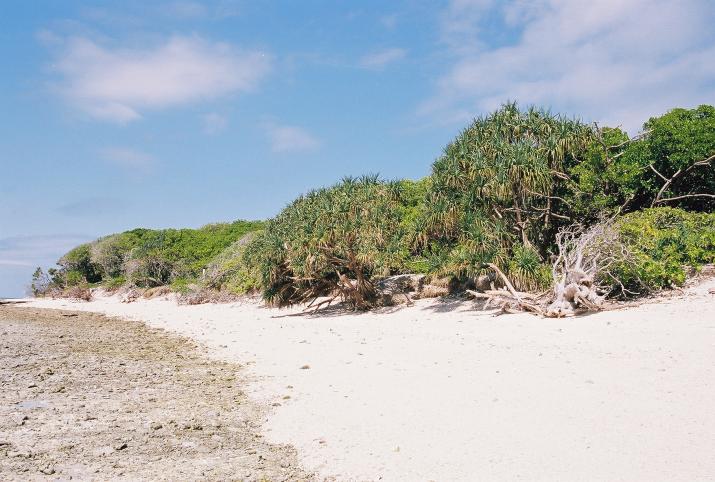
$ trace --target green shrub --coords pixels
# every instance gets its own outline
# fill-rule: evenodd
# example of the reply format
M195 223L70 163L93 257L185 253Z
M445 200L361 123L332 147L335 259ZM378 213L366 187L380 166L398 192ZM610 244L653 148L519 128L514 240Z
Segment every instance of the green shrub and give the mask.
M704 264L715 262L715 213L694 213L673 208L664 207L643 210L626 215L618 223L619 229L633 256L632 262L620 264L613 271L614 276L620 279L626 288L634 292L641 293L683 285L687 277L688 268L698 268Z
M528 288L541 285L544 277L541 261L547 254L559 227L572 222L566 198L570 188L565 171L579 162L594 137L594 130L578 121L533 108L523 111L514 104L507 104L487 117L478 118L451 143L447 146L444 153L433 165L431 187L426 204L426 216L422 224L424 234L421 239L426 255L439 265L443 273L459 277L476 275L483 272L484 263L494 263L513 276L520 288Z
M142 287L153 287L171 284L175 280L189 280L198 278L211 260L229 245L247 233L262 228L262 222L241 220L231 223L210 224L198 229L169 229L161 230L137 229L104 237L92 243L79 246L65 255L58 263L64 276L73 271L81 273L82 279L89 283L100 283L115 289L119 281Z
M66 275L72 273L72 278L71 285L76 285L76 279L78 275L81 280L91 283L95 283L102 280L102 276L101 267L92 261L91 256L91 248L90 244L83 244L71 250L58 261L58 264Z
M262 290L260 263L257 257L261 250L260 246L262 241L263 231L255 231L245 235L231 245L214 258L208 266L202 280L202 284L204 288L226 291L240 295Z
M172 291L177 293L184 294L191 292L190 284L190 280L183 278L176 278L171 281L170 287Z
M86 282L85 275L83 272L76 270L70 270L65 275L65 282L66 286L72 287L74 286L78 286L84 282Z
M405 228L401 223L401 215L409 205L401 196L410 189L399 182L382 182L375 175L357 179L347 178L333 187L316 190L298 198L267 224L264 235L260 239L260 253L256 253L260 264L264 298L280 306L308 301L318 296L337 292L357 309L372 306L376 296L373 278L388 275L404 266L406 257L409 253L405 248Z
M127 281L125 276L122 275L104 280L103 284L106 289L110 290L115 290L120 288L125 285Z

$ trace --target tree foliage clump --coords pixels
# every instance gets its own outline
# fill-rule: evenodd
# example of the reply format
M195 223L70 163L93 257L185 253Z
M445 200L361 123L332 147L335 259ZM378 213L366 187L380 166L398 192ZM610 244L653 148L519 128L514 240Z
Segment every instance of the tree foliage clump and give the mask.
M455 275L473 276L482 270L486 263L494 263L514 277L519 288L533 288L549 277L541 262L559 227L572 221L568 210L569 176L565 173L577 163L595 136L593 129L581 122L536 109L520 110L516 104L507 104L487 117L478 118L453 141L433 166L431 191L426 204L428 208L424 222L425 238L428 248L441 257L440 263L445 271Z
M81 282L94 283L101 281L102 277L101 267L92 260L91 251L91 245L89 244L83 244L71 250L61 258L58 262L60 269L64 274L68 285L73 287Z
M574 213L586 220L591 220L601 212L629 212L652 207L667 206L696 211L712 211L715 207L715 106L702 105L694 109L674 109L661 116L652 118L645 123L641 134L630 138L623 130L605 127L597 131L598 137L591 145L583 162L576 165L569 173L576 182L577 192L574 202Z
M372 306L376 302L377 293L373 280L377 276L386 276L403 265L405 253L402 244L405 234L403 222L405 187L399 182L382 182L375 175L357 179L347 178L335 186L316 190L298 198L267 224L261 244L260 260L265 299L274 304L281 306L312 301L321 296L340 297L354 307L362 309Z
M241 220L231 223L211 224L198 229L166 229L162 230L136 229L104 237L92 242L74 248L58 261L59 268L54 273L52 283L45 283L38 276L38 286L44 284L59 289L85 284L92 285L99 284L114 289L126 284L145 288L174 284L178 286L199 278L210 261L228 246L246 234L262 228L262 222Z

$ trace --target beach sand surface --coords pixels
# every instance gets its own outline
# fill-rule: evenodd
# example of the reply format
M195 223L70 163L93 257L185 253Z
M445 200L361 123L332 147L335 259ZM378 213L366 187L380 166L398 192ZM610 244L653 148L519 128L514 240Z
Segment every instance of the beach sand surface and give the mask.
M413 306L367 313L329 311L315 316L297 315L299 311L270 309L251 302L214 305L180 306L172 299L141 300L123 304L118 297L100 297L88 303L59 300L36 300L30 306L94 311L136 320L192 338L204 346L213 358L245 364L250 383L247 389L251 398L271 408L264 420L263 433L271 443L294 445L303 468L339 480L438 481L477 480L582 481L715 481L715 296L707 291L715 285L711 279L674 296L630 308L565 319L544 319L526 314L494 316L492 312L478 311L470 301L419 300Z

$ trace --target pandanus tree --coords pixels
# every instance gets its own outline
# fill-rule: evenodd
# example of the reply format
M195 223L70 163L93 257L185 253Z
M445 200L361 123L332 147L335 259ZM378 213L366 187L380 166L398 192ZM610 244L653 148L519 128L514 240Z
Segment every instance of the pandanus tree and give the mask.
M298 198L267 224L262 240L261 264L265 299L279 306L315 301L322 296L329 297L316 305L327 304L339 298L358 309L368 308L376 302L377 291L373 282L375 275L388 275L400 254L401 226L400 222L401 192L400 183L381 182L375 175L357 179L347 178L333 187L316 190Z
M451 246L447 271L465 275L474 275L488 263L494 263L515 276L516 282L524 287L532 287L544 273L540 261L544 258L558 228L573 221L568 216L566 193L571 183L567 171L579 158L594 138L594 129L578 121L533 108L521 111L515 103L509 103L487 117L478 118L445 148L444 154L433 164L432 185L424 227L427 238Z

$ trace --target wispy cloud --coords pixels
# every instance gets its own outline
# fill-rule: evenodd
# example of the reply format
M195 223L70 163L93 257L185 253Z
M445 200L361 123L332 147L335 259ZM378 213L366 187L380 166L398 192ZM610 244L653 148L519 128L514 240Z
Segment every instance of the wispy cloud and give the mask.
M369 69L381 69L392 63L403 59L406 55L406 50L399 48L388 48L365 55L360 59L359 64L361 67Z
M149 154L135 149L124 147L111 147L100 150L100 154L103 159L115 165L132 171L137 170L144 171L148 170L154 166L156 162L156 158Z
M311 151L317 149L321 144L318 139L302 128L296 126L267 124L264 127L270 142L272 151L276 153L302 152Z
M99 197L90 197L67 203L62 205L57 208L57 212L67 216L88 218L120 213L125 207L127 202L122 199L98 196Z
M379 18L380 23L386 28L388 29L392 29L397 25L398 15L393 13L393 14L384 15Z
M451 67L439 77L435 94L421 106L421 112L450 121L464 121L480 113L493 109L508 99L538 104L611 124L622 123L628 130L636 130L643 121L672 107L715 102L715 33L710 27L715 21L715 10L709 0L639 0L627 1L553 0L496 2L488 0L453 0L443 16L442 33L446 47L445 56L454 58ZM491 37L496 25L503 31L511 31L513 40L502 38L496 44Z
M206 16L208 12L207 6L196 1L182 0L180 1L174 1L162 6L161 10L168 15L180 18L198 18Z
M201 118L204 133L211 135L215 135L220 133L224 131L228 124L228 120L226 116L219 114L215 112L209 112L211 113L204 114Z
M21 266L32 267L51 264L73 247L91 240L90 236L74 234L55 234L53 235L23 236L0 238L0 266Z
M144 48L108 47L86 37L77 37L66 40L53 64L53 69L60 77L57 89L71 104L95 118L122 123L130 122L140 118L145 111L176 106L199 101L214 99L254 89L269 71L271 62L268 56L260 52L240 50L229 44L212 42L197 36L173 36L155 45Z

